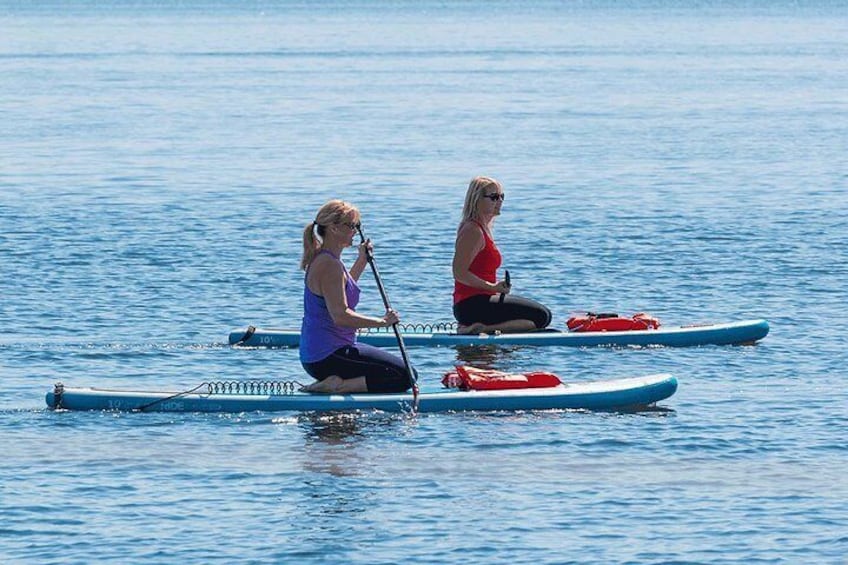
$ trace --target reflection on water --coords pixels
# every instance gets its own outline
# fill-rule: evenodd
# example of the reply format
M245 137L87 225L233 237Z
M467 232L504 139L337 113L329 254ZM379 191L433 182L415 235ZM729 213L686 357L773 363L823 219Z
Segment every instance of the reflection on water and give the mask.
M362 476L364 469L362 452L368 450L368 443L378 437L388 435L393 437L403 433L402 424L409 417L404 414L388 414L369 412L362 412L324 414L314 413L302 415L299 419L299 426L304 430L305 438L303 466L306 471L327 474L340 477Z
M347 413L327 414L314 413L301 416L299 422L306 433L307 443L315 442L333 445L343 443L362 434L359 421L360 416L355 413Z
M486 344L488 345L474 345L456 346L456 363L460 365L471 365L478 368L487 369L495 369L504 370L516 357L516 353L519 347L508 347Z
M405 433L404 424L407 417L403 415L367 412L363 413L304 414L298 418L298 427L303 431L304 445L302 455L303 479L296 504L298 523L304 547L326 549L328 529L354 533L367 524L379 490L373 482L377 458L381 457L379 446L385 437L394 438Z

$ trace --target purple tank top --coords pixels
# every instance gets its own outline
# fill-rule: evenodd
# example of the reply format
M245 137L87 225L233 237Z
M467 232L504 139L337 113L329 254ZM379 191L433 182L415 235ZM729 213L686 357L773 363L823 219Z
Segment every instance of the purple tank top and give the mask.
M301 330L299 347L301 361L307 363L321 361L338 349L346 346L353 345L356 341L356 329L339 326L334 323L328 309L324 298L312 292L306 283L308 268L304 281L304 313ZM342 262L345 275L345 294L348 306L354 311L358 304L360 295L360 289L356 282L350 275ZM318 254L325 253L337 260L341 261L329 252L323 250Z

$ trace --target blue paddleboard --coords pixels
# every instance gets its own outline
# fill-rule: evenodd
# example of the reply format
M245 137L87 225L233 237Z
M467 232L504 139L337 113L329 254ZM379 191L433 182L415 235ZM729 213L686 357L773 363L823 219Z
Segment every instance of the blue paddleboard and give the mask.
M661 346L680 347L710 345L752 344L764 338L770 332L767 320L757 319L718 324L682 326L633 331L571 332L552 330L524 333L459 335L449 330L432 330L423 325L421 330L404 328L401 333L406 346L520 345L589 347L594 346ZM232 331L229 335L229 344L251 347L298 347L301 332L296 329L248 328ZM382 347L397 346L396 337L390 328L381 330L360 331L357 338L360 342Z
M246 390L246 394L210 392L213 387L199 386L191 392L139 391L65 387L59 383L45 397L49 408L71 410L103 410L169 412L216 412L347 411L376 410L391 412L411 411L413 394L371 394L327 395L278 390L270 394L252 391L249 382L240 383L239 390ZM677 388L677 380L670 373L603 381L562 384L555 387L503 390L465 391L443 389L433 392L423 392L419 395L418 412L547 410L556 409L616 410L649 406L674 394ZM270 383L257 383L258 390Z

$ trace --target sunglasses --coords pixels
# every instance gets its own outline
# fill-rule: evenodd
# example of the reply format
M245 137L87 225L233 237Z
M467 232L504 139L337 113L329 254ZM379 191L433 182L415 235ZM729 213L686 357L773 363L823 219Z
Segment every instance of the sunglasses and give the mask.
M505 200L505 194L503 193L492 193L490 194L486 194L482 195L483 198L487 198L493 201L493 202L497 202L498 200L503 201Z
M338 225L346 226L347 227L352 230L358 230L361 224L360 223L348 222L339 222Z

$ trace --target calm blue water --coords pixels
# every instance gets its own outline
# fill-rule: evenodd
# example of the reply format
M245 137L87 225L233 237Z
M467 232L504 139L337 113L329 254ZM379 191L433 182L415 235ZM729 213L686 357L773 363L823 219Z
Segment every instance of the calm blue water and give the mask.
M848 8L844 2L724 2L676 3L368 2L346 3L89 1L1 2L0 7L0 436L0 561L7 563L175 562L420 563L844 563L848 547L846 284L848 277L848 96ZM576 381L668 371L680 378L680 390L657 411L634 414L550 413L434 416L178 415L47 412L42 398L58 379L69 385L182 390L208 379L304 377L295 350L234 350L224 345L229 330L249 324L296 325L301 315L300 230L325 200L339 196L359 204L391 300L407 322L450 319L450 248L467 181L480 173L502 179L508 196L496 232L516 291L550 304L560 326L572 310L648 311L670 324L765 317L773 331L759 346L685 349L507 349L490 351L414 348L409 354L430 386L456 361L513 370L546 368ZM363 312L381 313L377 288L366 275Z

